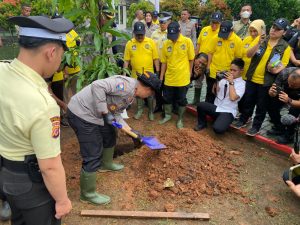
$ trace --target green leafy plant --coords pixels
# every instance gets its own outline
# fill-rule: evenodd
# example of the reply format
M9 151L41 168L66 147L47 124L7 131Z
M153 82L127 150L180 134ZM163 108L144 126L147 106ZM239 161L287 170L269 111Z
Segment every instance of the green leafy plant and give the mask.
M127 34L116 29L111 26L113 22L112 20L108 21L104 24L100 25L99 20L103 12L99 11L98 0L59 0L61 1L53 0L52 3L52 8L58 8L60 14L62 12L65 17L73 21L76 26L75 30L81 36L81 45L70 49L70 51L66 52L64 60L69 65L73 66L80 65L81 71L76 76L78 77L77 84L77 89L80 90L85 86L96 80L119 74L128 73L128 70L125 70L117 66L116 62L122 58L122 53L114 54L112 53L111 48L121 43L130 39L130 38ZM111 0L107 0L100 3L109 7L104 11L114 13L114 7ZM110 43L108 37L110 35L116 36L119 39Z

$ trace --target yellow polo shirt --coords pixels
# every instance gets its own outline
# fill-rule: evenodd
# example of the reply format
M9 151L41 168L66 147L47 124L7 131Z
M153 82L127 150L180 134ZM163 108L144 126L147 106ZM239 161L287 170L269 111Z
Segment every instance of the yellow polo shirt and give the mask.
M45 159L55 157L60 154L60 110L54 99L50 95L48 91L48 86L44 80L40 75L17 59L15 59L10 63L0 63L0 139L0 155L7 159L17 161L23 161L25 155L36 154L37 159Z
M265 74L268 61L269 58L273 48L268 43L267 48L257 67L254 73L251 81L258 84L264 84L264 76ZM287 66L288 63L290 58L291 50L290 46L288 46L285 50L282 57L281 62L284 66ZM250 46L250 48L251 48L257 44L259 40L259 37L257 37L252 43Z
M227 39L226 40L218 37L218 35L215 35L209 43L208 46L208 53L212 54L212 60L210 66L210 76L211 78L215 78L218 71L230 70L230 65L233 59L236 58L242 58L242 41L236 34L232 32L231 36Z
M152 23L157 25L161 24L159 22L159 19L155 20L157 21L152 20Z
M163 44L165 40L166 42L167 38L167 30L163 31L161 31L161 28L159 28L153 32L151 36L151 39L153 39L156 45L158 51L159 59L161 59Z
M207 53L207 48L209 41L211 41L214 36L218 34L219 30L219 28L215 31L213 31L210 25L205 27L201 30L201 31L198 38L197 43L199 45L200 45L199 51L198 53L204 52L202 53Z
M64 75L63 71L58 72L54 73L52 80L52 82L55 82L60 81L64 79Z
M130 61L130 66L131 64L132 70L131 77L136 78L137 78L136 72L141 73L144 71L147 71L154 72L153 64L153 60L158 59L158 54L156 46L153 40L149 38L145 37L144 41L140 43L134 38L127 42L125 49L124 58L125 61Z
M178 40L174 43L170 40L166 40L163 46L162 53L161 62L167 64L167 69L165 75L165 79L164 84L168 86L180 87L188 85L190 82L190 66L189 61L194 59L195 55L194 50L194 46L190 38L185 37L180 33Z
M250 36L246 37L242 42L242 59L243 59L245 63L244 68L244 72L243 70L242 76L243 80L246 80L246 74L250 65L251 61L251 58L247 57L247 51L249 50L251 43L255 40Z

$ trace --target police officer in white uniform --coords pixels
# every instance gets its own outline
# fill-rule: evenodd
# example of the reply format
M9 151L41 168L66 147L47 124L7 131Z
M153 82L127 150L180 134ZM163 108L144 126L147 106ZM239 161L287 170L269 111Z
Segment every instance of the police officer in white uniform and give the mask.
M27 17L17 16L8 20L20 27L19 34L20 51L18 57L10 63L0 63L0 70L0 167L0 195L4 196L10 204L12 212L11 225L53 225L61 224L60 218L69 213L72 207L67 194L65 173L60 156L60 114L58 105L48 92L48 87L44 79L50 77L59 68L65 48L66 35L73 27L73 23L68 20L61 18L53 20L42 16L32 16Z

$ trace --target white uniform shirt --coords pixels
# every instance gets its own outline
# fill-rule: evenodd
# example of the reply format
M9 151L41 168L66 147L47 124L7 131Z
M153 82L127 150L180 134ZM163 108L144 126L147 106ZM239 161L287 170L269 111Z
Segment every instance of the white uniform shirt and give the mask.
M219 90L215 99L214 104L215 105L217 106L216 111L217 112L225 112L232 113L233 116L236 117L238 110L238 102L242 97L244 95L245 89L245 82L241 77L234 79L234 86L236 93L240 98L234 101L231 101L229 97L229 83L226 79L222 79L222 80L218 82Z

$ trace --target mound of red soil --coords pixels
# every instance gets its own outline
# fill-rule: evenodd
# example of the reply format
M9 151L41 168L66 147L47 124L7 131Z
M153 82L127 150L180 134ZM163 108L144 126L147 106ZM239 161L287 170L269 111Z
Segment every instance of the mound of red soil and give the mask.
M150 197L154 199L160 197L166 198L171 197L181 198L191 203L196 200L201 200L204 196L219 195L227 193L231 193L240 194L241 192L238 187L237 182L237 170L231 159L233 155L218 144L210 137L202 132L198 133L190 129L177 130L164 128L163 132L156 133L162 143L164 143L168 148L164 150L150 150L145 146L137 151L135 158L131 165L131 170L135 171L135 179L144 181ZM130 180L133 184L136 182Z

